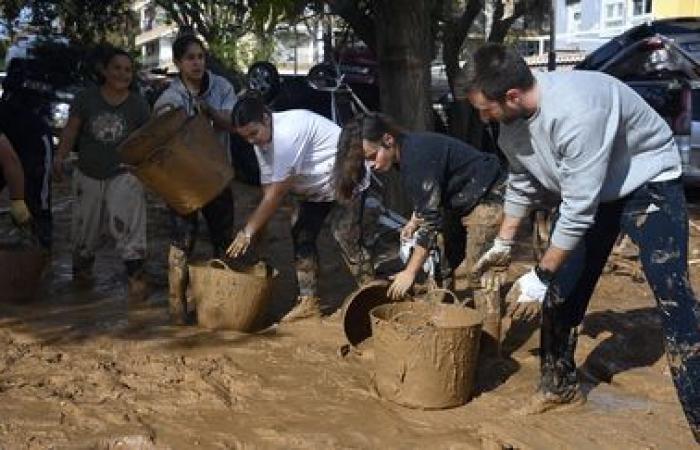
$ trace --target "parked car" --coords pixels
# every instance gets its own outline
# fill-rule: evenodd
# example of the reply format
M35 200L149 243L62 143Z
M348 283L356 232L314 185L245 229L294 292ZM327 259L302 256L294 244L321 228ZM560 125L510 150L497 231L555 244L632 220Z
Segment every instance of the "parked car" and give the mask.
M683 178L688 186L700 186L700 58L700 19L693 18L656 21L635 27L606 43L577 65L576 69L601 71L620 79L641 95L667 122L672 130L683 161Z

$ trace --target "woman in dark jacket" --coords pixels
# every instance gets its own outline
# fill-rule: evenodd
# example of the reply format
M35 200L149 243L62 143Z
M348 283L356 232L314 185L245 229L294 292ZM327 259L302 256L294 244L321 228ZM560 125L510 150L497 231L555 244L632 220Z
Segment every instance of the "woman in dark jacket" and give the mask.
M415 238L415 248L403 271L397 274L389 290L390 297L401 297L409 290L432 249L436 247L439 233L445 235L445 253L449 267L441 269L443 273L453 271L465 257L467 217L479 204L491 210L500 208L498 196L494 191L502 177L503 171L496 156L482 152L452 137L428 132L409 132L398 127L388 116L376 112L359 116L345 126L341 135L334 177L337 199L346 200L355 196L364 179L367 165L377 172L386 172L393 166L397 167L401 175L402 188L413 206L413 215L400 234L402 239ZM493 238L489 236L480 237L483 245L469 245L478 252ZM475 260L474 256L467 255L469 260Z

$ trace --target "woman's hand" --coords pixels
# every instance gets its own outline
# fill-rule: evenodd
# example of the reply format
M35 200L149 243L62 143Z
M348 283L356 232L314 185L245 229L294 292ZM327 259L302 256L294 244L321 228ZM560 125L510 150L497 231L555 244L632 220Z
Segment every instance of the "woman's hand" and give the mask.
M418 218L415 213L413 213L410 220L407 222L401 230L400 235L401 240L408 240L412 238L415 232L421 224L423 220Z

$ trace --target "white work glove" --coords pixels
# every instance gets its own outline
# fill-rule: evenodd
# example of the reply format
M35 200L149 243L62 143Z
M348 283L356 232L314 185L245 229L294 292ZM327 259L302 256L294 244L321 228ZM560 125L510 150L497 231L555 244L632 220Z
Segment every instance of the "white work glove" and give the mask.
M247 251L252 241L253 233L252 233L244 228L238 232L233 241L228 248L226 252L227 256L234 258L244 255Z
M10 214L13 221L18 227L23 227L27 225L31 222L32 218L31 214L27 206L25 201L21 199L11 200L10 210Z
M516 281L506 296L507 310L507 315L516 320L532 320L540 313L541 307L548 288L548 285L540 279L533 268Z
M510 264L512 247L514 242L511 240L506 240L496 237L491 248L483 255L479 259L473 267L472 271L475 275L479 276L488 270L494 267L503 267Z

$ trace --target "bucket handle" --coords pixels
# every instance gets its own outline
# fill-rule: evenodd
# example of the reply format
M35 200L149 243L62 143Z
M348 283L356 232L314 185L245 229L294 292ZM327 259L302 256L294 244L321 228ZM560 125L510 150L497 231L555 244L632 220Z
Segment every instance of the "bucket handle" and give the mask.
M468 300L466 298L462 301L460 301L455 293L449 289L443 288L436 288L429 291L427 295L429 296L433 293L441 293L446 294L452 298L452 302L450 303L460 306L464 306ZM435 303L434 301L430 301L430 303Z
M222 259L216 258L215 259L211 259L208 263L209 266L214 268L218 268L230 271L232 271L232 270Z

